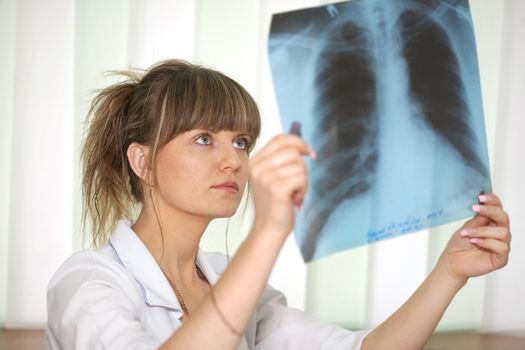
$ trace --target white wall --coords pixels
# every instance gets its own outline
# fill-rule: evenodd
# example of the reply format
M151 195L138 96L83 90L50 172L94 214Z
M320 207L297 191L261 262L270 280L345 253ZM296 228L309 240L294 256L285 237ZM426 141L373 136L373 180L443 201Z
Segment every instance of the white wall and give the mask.
M105 72L128 68L128 44L129 0L96 0L84 1L80 0L75 2L75 36L74 59L74 114L73 118L74 126L74 155L72 163L74 185L72 189L73 205L73 228L71 232L74 242L74 251L90 246L90 241L89 237L84 238L81 233L81 177L79 159L79 152L86 125L86 116L88 112L91 100L96 90L101 88L114 81L115 77L108 77Z
M498 123L496 127L496 132L494 166L494 187L501 197L511 219L512 249L509 264L503 269L487 277L483 325L483 329L489 331L500 331L523 330L525 326L525 303L523 299L525 295L525 249L525 222L524 209L525 187L523 183L525 176L525 163L523 153L525 149L525 119L523 118L525 109L525 70L523 66L525 62L525 2L520 0L506 0L504 6L503 42L501 54L501 64L500 87L499 91L495 91L499 99L498 107Z
M196 2L191 0L168 1L164 0L151 1L145 0L129 0L129 33L128 37L129 47L129 66L144 69L161 60L174 57L189 60L194 59Z
M72 121L73 103L73 75L74 9L71 1L59 0L40 2L22 0L17 2L16 15L16 36L13 103L11 176L10 187L8 259L6 326L31 326L44 323L46 319L45 295L49 278L63 260L72 252L72 189L73 125Z
M6 318L7 293L8 253L8 232L9 222L10 184L11 145L13 100L14 71L15 31L16 4L15 0L0 0L0 42L2 46L2 53L0 57L0 172L0 286L0 323Z

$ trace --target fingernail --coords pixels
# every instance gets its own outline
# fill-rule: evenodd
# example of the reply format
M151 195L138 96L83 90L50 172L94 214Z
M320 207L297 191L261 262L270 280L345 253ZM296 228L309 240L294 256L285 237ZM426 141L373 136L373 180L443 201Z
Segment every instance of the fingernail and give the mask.
M479 205L472 205L472 210L475 212L480 212L481 208L481 206Z
M478 198L479 203L486 203L488 199L488 196L483 194L484 195L479 195Z
M461 230L460 234L463 238L464 237L475 234L477 230L475 229L477 228L465 228Z
M470 238L469 241L474 244L479 244L483 242L483 239L479 238Z
M297 121L293 121L291 125L289 133L292 134L297 135L295 136L301 137L301 123Z
M317 153L315 151L311 150L310 155L311 158L315 160L316 158L317 160Z

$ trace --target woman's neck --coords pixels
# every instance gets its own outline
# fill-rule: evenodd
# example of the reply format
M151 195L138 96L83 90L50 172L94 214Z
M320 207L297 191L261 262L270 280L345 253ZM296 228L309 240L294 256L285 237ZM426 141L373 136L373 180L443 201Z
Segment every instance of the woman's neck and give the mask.
M167 277L180 283L190 286L198 280L195 268L196 258L201 237L210 221L207 219L180 212L163 212L162 215L156 215L155 211L145 206L142 210L136 222L132 227L134 231L147 247Z

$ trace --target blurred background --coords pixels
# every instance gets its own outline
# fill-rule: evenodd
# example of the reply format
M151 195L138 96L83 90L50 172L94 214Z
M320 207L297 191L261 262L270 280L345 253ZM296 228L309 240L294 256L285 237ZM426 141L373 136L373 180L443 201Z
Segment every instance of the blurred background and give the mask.
M263 117L263 128L258 147L282 131L268 65L267 40L272 14L331 2L307 0L45 0L0 0L0 328L42 328L46 321L46 289L51 276L61 263L76 250L90 247L83 242L80 224L81 200L78 156L90 101L95 90L113 82L103 72L131 68L144 69L163 58L181 58L220 70L243 84L258 101ZM525 195L524 131L525 86L525 0L470 0L477 45L494 191L499 194L511 218L513 237L511 257L507 267L488 276L472 279L457 296L440 323L440 330L525 331L525 220L523 199ZM377 325L406 300L433 267L449 237L460 226L459 222L348 251L305 265L292 238L288 240L269 283L286 293L291 306L306 310L321 319L350 328L368 328ZM234 252L249 228L252 217L252 206L248 202L246 213L239 213L231 219L214 221L204 237L203 249Z

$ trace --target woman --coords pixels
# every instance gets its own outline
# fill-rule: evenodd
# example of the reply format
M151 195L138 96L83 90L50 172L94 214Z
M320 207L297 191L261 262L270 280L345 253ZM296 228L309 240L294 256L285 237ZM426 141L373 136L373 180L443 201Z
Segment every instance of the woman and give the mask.
M265 285L277 256L293 226L295 206L300 206L307 188L307 171L302 157L316 155L301 139L293 135L277 135L250 161L249 154L259 133L260 119L255 102L240 85L218 72L177 60L169 60L156 65L142 76L126 72L127 80L102 90L93 102L91 123L82 152L84 205L85 215L91 219L96 250L79 252L66 261L56 273L49 286L47 339L52 349L349 349L419 349L424 345L453 297L469 278L500 268L507 263L510 237L507 215L496 195L484 195L473 209L479 213L454 234L432 273L408 301L379 327L369 332L351 332L335 326L319 322L299 311L286 308L283 295ZM249 179L256 213L251 231L229 264L223 256L202 253L198 243L211 219L234 215ZM141 211L132 222L134 206Z

